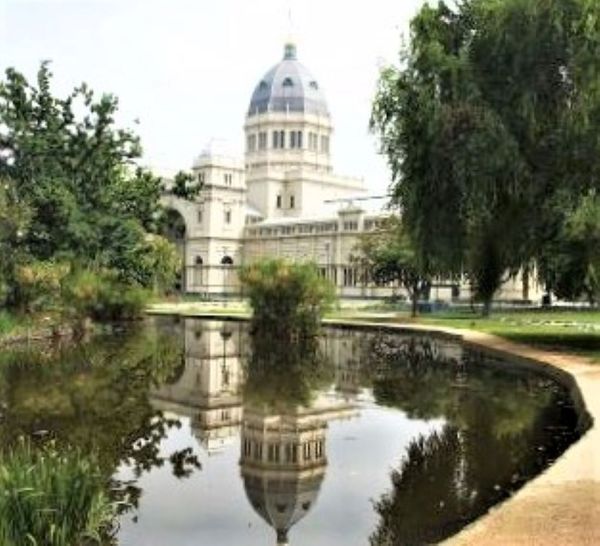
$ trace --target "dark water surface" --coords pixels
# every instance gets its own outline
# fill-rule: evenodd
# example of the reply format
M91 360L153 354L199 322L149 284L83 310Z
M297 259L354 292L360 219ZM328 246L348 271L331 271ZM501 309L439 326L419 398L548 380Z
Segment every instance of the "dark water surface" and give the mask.
M5 447L21 435L50 437L98 453L106 476L113 476L115 489L131 503L121 518L118 544L130 546L196 545L211 546L284 544L322 546L425 544L444 540L513 492L548 465L582 434L586 424L566 389L541 370L526 369L465 348L451 339L377 331L327 329L316 344L283 345L273 338L251 339L244 323L169 319L155 319L135 329L98 337L80 346L0 354L0 440Z

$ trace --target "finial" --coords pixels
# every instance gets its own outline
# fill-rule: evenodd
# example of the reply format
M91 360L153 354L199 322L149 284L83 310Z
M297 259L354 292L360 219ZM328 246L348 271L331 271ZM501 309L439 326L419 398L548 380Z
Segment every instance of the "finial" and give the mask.
M289 0L288 7L288 35L285 43L284 50L284 60L296 60L297 56L297 50L295 41L294 36L294 31L292 11L292 5L291 0Z

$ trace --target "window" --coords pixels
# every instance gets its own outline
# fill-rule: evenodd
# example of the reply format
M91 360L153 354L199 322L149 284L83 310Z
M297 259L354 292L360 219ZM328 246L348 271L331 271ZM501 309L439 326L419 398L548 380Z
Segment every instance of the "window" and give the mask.
M285 131L280 130L282 131L273 131L272 136L272 147L275 149L281 149L285 148Z
M221 265L233 265L233 260L230 256L226 255L222 258L221 263Z
M203 211L202 209L198 209L197 214L197 221L198 223L202 223L203 217Z
M203 172L199 172L197 176L198 182L199 184L203 184L205 181L205 173Z
M224 176L224 181L225 185L230 186L232 185L232 174L230 173L225 173Z
M290 131L289 137L290 139L290 148L302 148L302 131Z
M269 444L268 449L268 461L271 462L278 462L279 460L279 454L280 446L277 444Z
M231 210L225 210L224 216L224 220L226 224L230 224L231 222Z
M294 209L295 207L295 196L293 195L291 196L290 197L290 209Z
M290 77L286 77L283 81L282 85L284 86L282 87L293 87L294 84L292 79Z
M267 133L263 131L264 132L259 132L258 137L258 146L259 150L263 150L267 148Z
M358 282L358 270L355 268L343 268L343 286L356 286Z
M313 80L309 84L310 87L316 90L318 90L319 87L317 82Z
M251 152L255 151L256 147L256 136L257 135L253 134L252 135L248 135L247 140L247 149L250 153Z
M321 137L321 152L326 153L330 152L329 151L329 137L324 135L322 136Z
M282 204L282 197L281 195L277 195L276 200L276 206L279 210L281 208Z

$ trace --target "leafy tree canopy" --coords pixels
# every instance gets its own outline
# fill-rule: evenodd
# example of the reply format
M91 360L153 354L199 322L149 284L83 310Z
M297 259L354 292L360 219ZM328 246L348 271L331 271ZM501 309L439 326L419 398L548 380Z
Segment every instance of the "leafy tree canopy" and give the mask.
M402 208L404 221L423 260L440 263L448 273L468 272L480 297L488 304L505 275L541 258L557 236L569 210L573 208L584 193L599 187L600 128L593 122L600 110L599 57L600 4L586 0L467 0L452 7L441 1L435 8L426 4L412 22L410 45L402 50L400 66L383 69L372 111L371 127L378 133L393 173L392 201Z
M58 98L51 93L51 74L48 62L43 62L39 70L36 82L32 83L16 70L9 68L0 84L0 214L0 242L4 256L14 256L13 263L3 263L2 276L6 284L10 284L16 264L30 260L53 260L77 262L86 266L116 271L123 282L151 286L156 279L147 266L153 261L142 259L158 245L147 238L147 233L155 230L160 208L161 180L135 163L141 156L140 139L129 130L116 128L114 123L119 101L111 95L96 97L86 84L81 85L65 98ZM167 254L162 247L159 253Z

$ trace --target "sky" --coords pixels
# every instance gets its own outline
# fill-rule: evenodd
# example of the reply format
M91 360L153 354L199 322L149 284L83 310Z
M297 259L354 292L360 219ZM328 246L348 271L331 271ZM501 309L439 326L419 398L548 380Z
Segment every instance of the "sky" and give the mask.
M119 97L118 125L132 128L140 135L144 149L143 163L162 173L190 168L194 159L213 137L227 141L231 150L243 153L243 122L252 91L265 72L282 58L284 43L291 34L298 47L298 58L314 74L326 96L335 128L332 144L334 168L339 174L363 177L371 193L384 193L391 179L384 159L377 151L377 139L367 131L370 109L380 67L397 61L402 41L407 39L409 22L424 0L139 0L0 0L0 72L11 66L33 79L42 59L51 59L55 94L63 96L84 80L98 93L111 93Z

